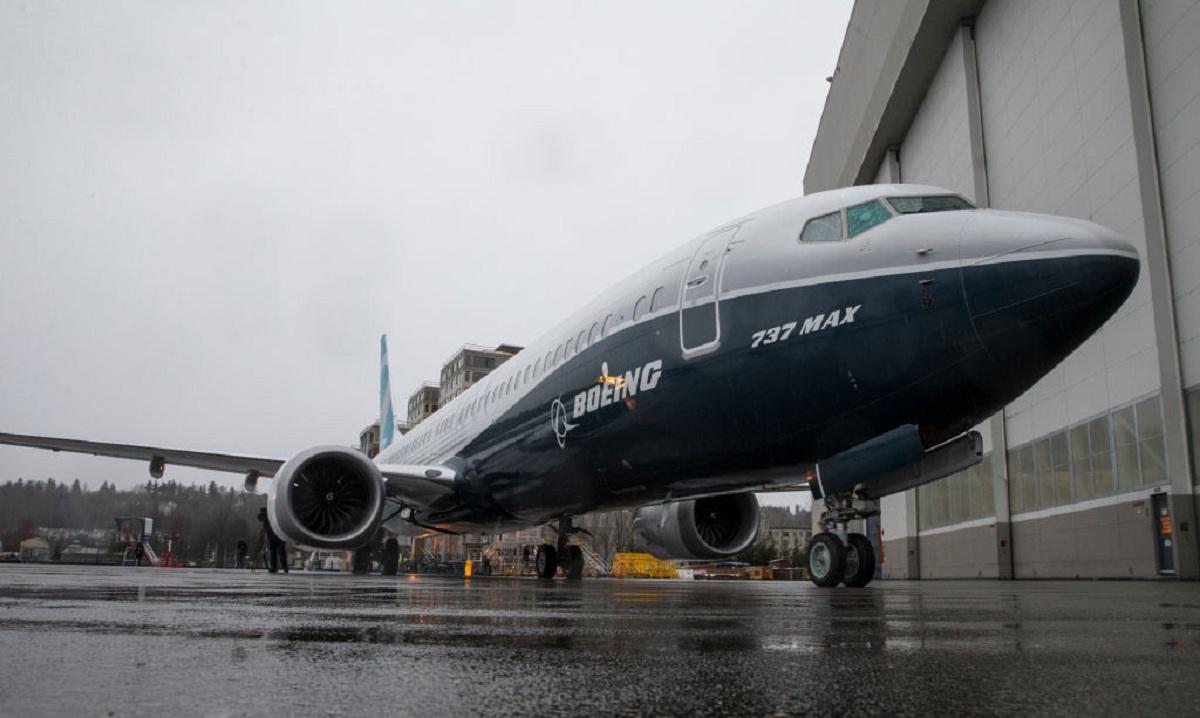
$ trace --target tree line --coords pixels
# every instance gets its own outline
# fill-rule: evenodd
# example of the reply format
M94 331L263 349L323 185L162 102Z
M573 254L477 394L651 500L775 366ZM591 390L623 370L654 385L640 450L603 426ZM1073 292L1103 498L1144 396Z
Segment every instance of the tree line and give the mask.
M173 541L172 551L179 560L205 565L214 549L223 554L241 539L254 547L260 526L255 516L266 498L211 483L207 485L186 485L171 481L151 481L132 489L119 489L106 481L96 490L76 480L69 484L51 478L44 481L11 480L0 486L0 538L6 550L16 551L20 541L39 535L51 537L51 545L76 541L86 546L112 547L96 537L96 529L110 530L108 541L111 545L116 516L147 517L154 520L156 551L165 551L168 537Z

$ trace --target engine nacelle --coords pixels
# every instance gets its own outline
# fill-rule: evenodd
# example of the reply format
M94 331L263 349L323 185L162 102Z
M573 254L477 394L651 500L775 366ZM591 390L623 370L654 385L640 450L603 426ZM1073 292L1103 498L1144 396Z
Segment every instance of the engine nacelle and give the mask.
M268 517L277 533L287 540L314 548L351 549L363 545L373 537L381 524L385 493L385 482L377 466L360 452L341 446L318 446L301 452L286 462L276 475L272 491L268 495Z
M744 550L753 543L758 533L759 519L758 503L754 493L738 493L665 503L638 508L634 515L634 532L650 553L661 559L714 559L730 557Z

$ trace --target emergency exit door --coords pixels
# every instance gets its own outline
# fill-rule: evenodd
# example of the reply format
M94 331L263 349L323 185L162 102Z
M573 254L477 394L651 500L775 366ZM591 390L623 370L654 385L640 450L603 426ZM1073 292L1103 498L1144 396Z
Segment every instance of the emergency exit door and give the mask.
M1154 522L1158 574L1163 575L1175 575L1173 538L1174 538L1173 524L1169 509L1168 495L1164 493L1156 493L1151 496L1151 510Z
M701 243L691 259L684 277L680 303L680 334L681 348L684 358L691 358L715 350L720 344L719 285L721 273L727 253L738 228L733 227L712 234Z

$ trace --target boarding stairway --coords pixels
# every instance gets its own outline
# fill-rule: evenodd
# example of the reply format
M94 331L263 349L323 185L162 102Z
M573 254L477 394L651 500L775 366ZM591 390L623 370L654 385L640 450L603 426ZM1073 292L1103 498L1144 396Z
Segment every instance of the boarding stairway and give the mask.
M134 566L138 565L137 552L137 544L126 545L121 561L120 566ZM160 566L160 559L148 543L143 543L143 557L149 566Z
M584 557L585 568L590 567L600 575L611 575L611 566L597 553L587 543L578 543Z

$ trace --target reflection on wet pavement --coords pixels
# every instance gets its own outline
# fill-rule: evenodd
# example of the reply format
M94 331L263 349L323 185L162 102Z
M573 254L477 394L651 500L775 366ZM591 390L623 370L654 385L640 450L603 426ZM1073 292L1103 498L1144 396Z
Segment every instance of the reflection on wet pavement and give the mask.
M673 713L677 714L1058 712L1114 714L1178 709L1195 713L1200 701L1200 586L1173 582L879 582L861 590L821 590L791 582L684 582L593 580L575 583L500 578L384 577L88 567L2 566L0 578L0 715L255 715L290 710L306 715L350 715L369 711L392 715Z

